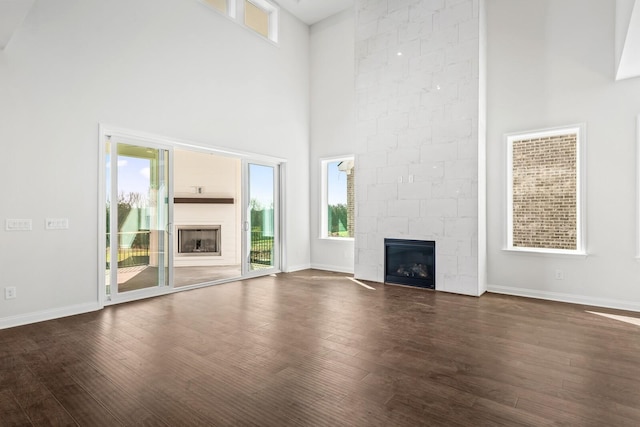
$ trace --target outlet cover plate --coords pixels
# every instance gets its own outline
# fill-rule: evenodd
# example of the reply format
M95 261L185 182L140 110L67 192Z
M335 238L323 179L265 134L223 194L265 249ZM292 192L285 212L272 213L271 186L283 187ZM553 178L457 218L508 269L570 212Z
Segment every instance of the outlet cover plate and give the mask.
M50 230L57 230L68 229L69 227L69 222L68 218L47 218L45 221L45 229Z
M32 219L6 219L5 228L6 226L6 231L32 231Z
M6 287L5 290L5 299L7 300L16 298L16 287Z

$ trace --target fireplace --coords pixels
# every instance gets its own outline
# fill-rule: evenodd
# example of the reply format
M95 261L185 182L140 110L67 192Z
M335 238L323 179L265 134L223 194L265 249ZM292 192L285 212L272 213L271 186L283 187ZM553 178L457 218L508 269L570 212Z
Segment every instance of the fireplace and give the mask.
M215 225L213 226L178 226L177 249L178 255L185 256L207 255L212 256L221 256L221 226Z
M384 279L385 283L397 284L413 286L431 289L435 289L435 241L430 241L395 239L384 239L385 249L385 275Z

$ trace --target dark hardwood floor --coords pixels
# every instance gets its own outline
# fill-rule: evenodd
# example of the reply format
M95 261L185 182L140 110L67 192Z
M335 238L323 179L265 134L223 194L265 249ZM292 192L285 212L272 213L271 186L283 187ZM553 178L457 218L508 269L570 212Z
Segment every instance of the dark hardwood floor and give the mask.
M403 426L427 425L444 426L519 425L640 426L640 327L588 313L586 309L639 317L635 314L491 294L476 298L402 287L372 284L377 290L368 290L336 274L310 270L205 288L106 308L98 312L0 331L0 426L56 425L108 426L129 425L170 426L212 425Z

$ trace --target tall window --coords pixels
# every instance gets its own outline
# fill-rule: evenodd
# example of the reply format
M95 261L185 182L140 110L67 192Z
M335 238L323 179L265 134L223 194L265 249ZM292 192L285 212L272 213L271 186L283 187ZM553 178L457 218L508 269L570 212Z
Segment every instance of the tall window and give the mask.
M582 222L582 176L583 163L581 158L583 131L582 127L577 126L507 136L508 176L507 248L514 250L526 250L557 253L584 253Z
M322 176L321 230L321 238L354 238L355 198L355 170L353 157L344 157L340 158L321 160Z

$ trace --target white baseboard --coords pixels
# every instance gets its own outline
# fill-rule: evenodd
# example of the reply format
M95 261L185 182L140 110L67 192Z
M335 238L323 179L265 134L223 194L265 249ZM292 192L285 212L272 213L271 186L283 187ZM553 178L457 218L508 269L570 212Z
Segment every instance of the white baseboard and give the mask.
M586 296L553 292L521 288L510 287L494 285L488 285L488 292L493 293L517 296L556 301L584 305L640 312L640 303L627 301L592 297Z
M312 265L308 264L303 264L305 265L292 266L288 266L286 270L284 272L288 273L293 272L310 269Z
M320 264L313 264L312 262L311 267L312 269L316 269L321 270L335 272L350 274L354 273L353 269L345 268L346 267L328 265Z
M54 309L46 310L8 317L0 318L0 329L4 329L19 326L70 316L86 313L99 310L103 308L96 302L92 303L81 304Z

